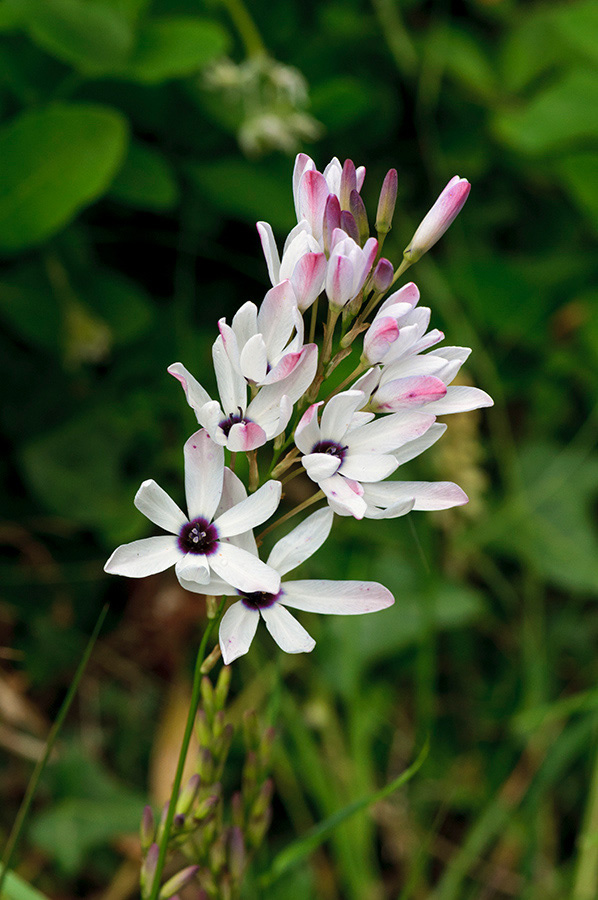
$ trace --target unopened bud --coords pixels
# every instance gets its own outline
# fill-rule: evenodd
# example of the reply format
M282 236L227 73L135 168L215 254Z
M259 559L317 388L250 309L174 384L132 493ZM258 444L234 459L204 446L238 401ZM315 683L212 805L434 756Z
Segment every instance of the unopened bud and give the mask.
M140 876L140 883L143 897L148 896L151 892L154 881L159 855L159 847L157 843L151 843L141 867Z
M384 180L380 194L376 217L375 228L379 235L385 235L391 230L393 217L396 203L398 182L397 170L393 168L387 172Z
M246 863L246 855L243 834L239 827L234 826L230 829L229 848L229 869L233 882L240 883L243 875Z
M263 816L269 808L272 799L274 788L273 779L269 778L262 784L252 808L251 815L253 817L259 818Z
M344 163L341 176L339 196L340 204L342 210L349 210L350 206L350 196L352 191L357 189L357 182L355 165L352 160L348 159Z
M201 708L196 715L195 726L196 733L199 745L202 747L206 747L210 746L212 737L212 731L209 725L205 711Z
M220 784L216 784L211 788L214 792L214 793L197 803L197 804L193 812L193 818L198 822L208 819L215 810L220 800L220 794L221 788Z
M197 773L192 775L186 785L180 793L176 809L177 814L187 815L197 795L201 782L199 775Z
M159 843L161 841L165 826L169 810L170 803L167 801L163 806L157 830L156 839Z
M194 878L200 867L196 864L185 868L168 880L161 888L159 894L159 900L170 900L177 892L183 888Z
M329 194L326 202L323 219L323 233L324 249L328 255L331 249L332 237L334 230L341 227L341 210L338 197L334 194Z
M213 777L214 767L212 753L206 747L201 747L197 759L197 771L203 783L207 785L211 784L213 781Z
M221 656L221 649L218 642L211 652L206 658L202 664L200 670L203 675L207 675L213 668Z
M254 849L260 846L270 825L272 814L271 807L269 807L259 816L252 816L246 827L247 839L248 844Z
M255 710L246 710L243 715L243 736L245 747L249 750L258 746L260 737L260 731L257 716Z
M372 287L376 293L383 293L391 286L394 275L393 267L389 260L385 258L381 258L378 262L372 276Z
M140 838L142 853L146 854L155 837L155 823L152 809L148 804L144 808L140 825Z
M231 723L227 723L218 739L214 742L213 751L218 761L218 765L214 774L216 778L220 778L231 745L234 732L234 728Z
M242 795L240 791L233 792L230 803L231 805L231 814L233 825L242 828L244 823L244 804Z
M364 245L370 235L369 224L365 205L360 195L356 190L352 190L350 197L350 211L354 218L356 223L359 235L359 241L360 247Z
M223 666L220 672L216 683L215 692L215 708L218 710L223 710L225 705L232 675L232 668L229 666Z
M469 194L470 186L469 181L454 175L418 227L409 245L404 251L404 258L409 263L414 263L430 249L440 238L450 226L462 208Z
M226 861L226 832L221 832L215 840L211 843L209 855L209 862L210 870L216 877L220 871L224 868Z
M275 727L269 727L264 732L261 738L258 752L262 766L267 766L269 762L273 746L277 733Z
M257 755L254 751L248 751L246 757L245 763L242 776L242 789L243 795L246 801L250 801L253 797L256 789L259 775L259 769Z
M207 676L204 676L201 681L201 685L202 705L209 723L211 723L214 712L214 692L212 684L210 680Z
M341 210L341 229L355 241L355 243L359 244L359 230L353 214L346 210Z

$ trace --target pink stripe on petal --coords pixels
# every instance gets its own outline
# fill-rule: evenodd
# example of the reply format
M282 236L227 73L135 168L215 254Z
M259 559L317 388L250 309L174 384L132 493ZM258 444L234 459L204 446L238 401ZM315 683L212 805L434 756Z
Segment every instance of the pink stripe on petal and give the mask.
M324 253L306 253L297 263L292 273L291 280L297 300L299 310L304 311L313 303L322 290L326 273L327 262Z
M322 236L323 218L326 201L329 194L329 190L326 180L322 174L316 171L305 171L300 181L299 192L300 218L305 218L310 225L313 236L318 239Z
M254 422L247 422L245 423L237 423L232 426L228 435L227 446L231 452L235 452L252 450L264 445L267 440L266 434L261 426Z

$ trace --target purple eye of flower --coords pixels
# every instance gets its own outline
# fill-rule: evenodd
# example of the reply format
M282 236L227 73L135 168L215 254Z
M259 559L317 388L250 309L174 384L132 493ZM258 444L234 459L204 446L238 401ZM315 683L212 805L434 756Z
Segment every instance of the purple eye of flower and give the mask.
M311 452L314 453L321 453L336 457L342 461L345 457L348 447L340 445L336 442L329 440L325 440L317 443L313 448Z
M216 551L216 543L218 539L218 532L214 525L209 523L206 519L199 517L185 524L180 531L178 539L178 545L182 552L208 556Z
M221 421L219 425L226 437L228 437L231 429L234 424L245 424L249 421L243 415L241 407L238 407L239 412L230 414L229 417Z
M241 601L247 608L257 610L264 608L267 608L273 605L281 595L282 591L280 591L276 594L272 594L265 592L240 593Z

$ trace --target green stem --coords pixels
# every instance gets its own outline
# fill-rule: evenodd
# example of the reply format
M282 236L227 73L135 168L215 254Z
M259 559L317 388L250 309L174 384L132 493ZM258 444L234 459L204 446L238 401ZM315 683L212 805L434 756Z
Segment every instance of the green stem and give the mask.
M187 754L201 697L202 665L206 655L206 645L223 609L226 598L222 598L217 614L209 620L205 631L201 640L196 659L189 711L180 751L165 823L161 836L158 859L149 900L157 900L160 888L160 880L165 864L170 834L174 818Z
M598 886L598 844L595 838L598 831L598 747L597 745L589 797L585 813L583 827L578 843L579 853L576 868L573 895L574 900L592 900L596 897Z
M247 57L267 56L267 50L263 42L260 34L247 8L241 0L221 0L222 5L226 8L245 46Z
M315 334L317 321L317 317L319 302L319 298L318 296L313 304L312 303L309 337L309 343L313 343L315 339Z
M0 898L2 894L2 887L12 861L13 856L24 826L30 807L41 777L54 747L57 738L73 700L108 611L108 603L101 611L95 626L56 719L49 733L43 755L36 764L14 823L5 848L0 867Z
M395 284L396 282L413 263L408 260L404 258L403 259L399 267L395 273L391 283L391 286Z
M258 547L262 542L264 537L274 529L292 517L325 497L323 490L318 490L317 492L299 505L276 520L259 534L257 538Z

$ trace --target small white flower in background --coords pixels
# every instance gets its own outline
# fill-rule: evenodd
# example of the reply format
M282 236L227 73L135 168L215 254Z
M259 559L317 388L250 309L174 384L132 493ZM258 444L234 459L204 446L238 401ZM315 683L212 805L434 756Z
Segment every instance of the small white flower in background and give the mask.
M205 427L213 440L233 452L254 450L284 431L292 414L293 405L312 383L317 369L317 345L309 344L278 359L279 368L274 374L282 376L277 380L268 381L267 341L271 351L281 346L275 332L277 323L271 318L272 332L267 331L260 341L254 332L243 346L243 362L235 331L222 320L219 322L220 334L213 346L213 361L221 402L213 401L207 392L181 363L172 364L167 370L182 384L188 402L195 412L199 424ZM248 404L247 398L248 386L244 371L257 375L263 374L265 384ZM249 318L253 319L252 311L246 310L237 322L238 331L244 341L244 327L250 328ZM286 365L290 371L284 375Z
M394 472L399 464L392 451L424 434L435 421L435 416L417 412L401 412L372 421L374 413L358 411L366 404L363 391L353 390L338 394L325 404L319 424L317 413L321 403L314 404L307 409L295 430L295 443L303 454L301 461L308 475L325 494L332 509L362 519L366 513L368 504L364 497L364 484L381 481Z
M278 590L280 579L277 573L241 546L228 540L243 535L270 517L280 504L281 484L276 481L268 481L252 495L222 512L218 511L224 488L224 449L212 441L205 430L200 430L189 438L184 447L185 469L185 488L188 511L188 518L165 491L153 480L144 482L135 496L135 505L149 520L171 533L167 536L151 537L123 545L116 549L104 567L107 573L139 578L160 572L174 565L178 579L206 585L215 574L242 590Z
M414 263L424 255L442 236L450 226L465 204L471 187L468 181L455 175L448 183L418 227L403 255L409 262Z
M234 590L229 584L215 579L209 586L210 594L229 596L240 594L240 600L229 607L220 624L219 638L224 663L228 664L248 652L261 617L276 642L283 651L290 653L310 652L316 644L313 639L287 608L324 614L355 615L377 611L389 607L394 601L392 593L376 582L315 580L282 581L278 592L261 591L248 593ZM282 577L313 555L328 538L334 514L330 509L324 509L312 514L291 532L275 544L266 563ZM209 590L192 584L184 584L195 592Z

